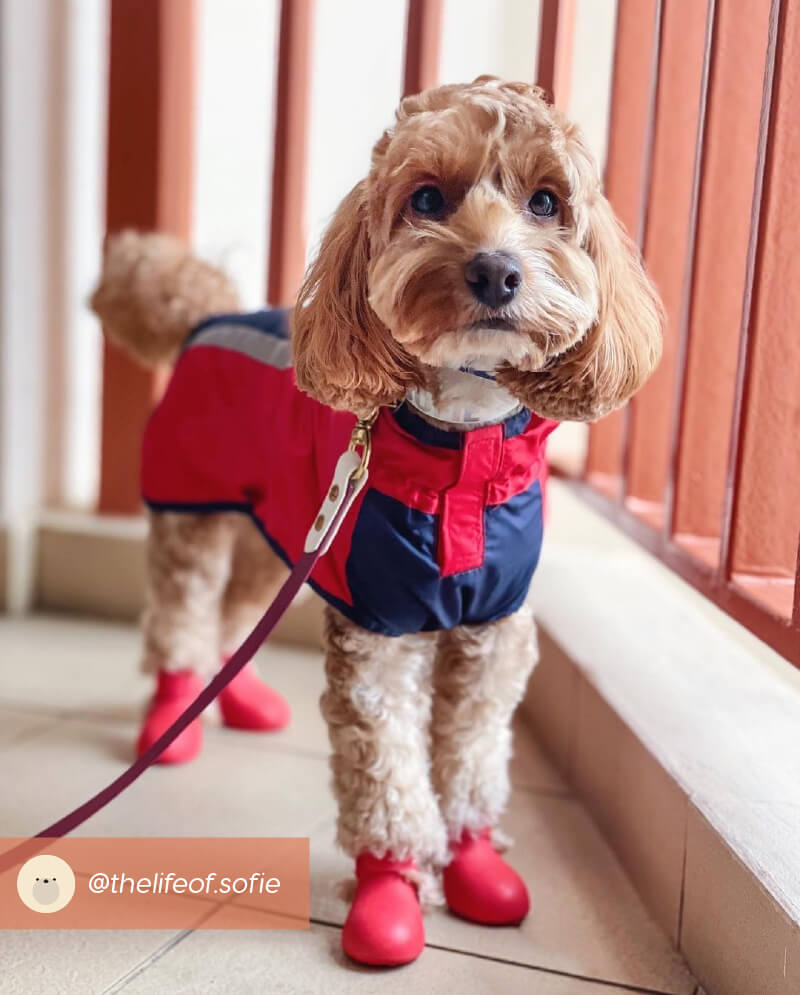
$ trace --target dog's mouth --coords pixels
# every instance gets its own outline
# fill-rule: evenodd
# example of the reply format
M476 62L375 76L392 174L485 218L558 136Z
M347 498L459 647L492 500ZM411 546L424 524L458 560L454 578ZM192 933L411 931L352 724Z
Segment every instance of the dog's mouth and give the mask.
M506 331L516 331L517 327L515 323L509 319L498 317L486 318L473 322L466 326L466 330L471 331L491 330Z

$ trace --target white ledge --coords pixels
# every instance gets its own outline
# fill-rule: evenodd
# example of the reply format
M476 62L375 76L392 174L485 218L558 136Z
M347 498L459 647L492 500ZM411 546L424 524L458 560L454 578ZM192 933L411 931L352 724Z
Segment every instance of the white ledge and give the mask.
M578 671L685 795L689 809L698 811L758 884L785 914L795 942L800 918L800 673L581 502L562 482L550 484L549 519L542 561L535 578L532 601L542 628ZM580 710L576 708L572 738L579 737ZM686 879L681 882L681 914Z
M562 484L554 483L550 532L532 595L539 620L595 687L730 844L739 857L760 877L795 921L800 920L800 672L583 505Z

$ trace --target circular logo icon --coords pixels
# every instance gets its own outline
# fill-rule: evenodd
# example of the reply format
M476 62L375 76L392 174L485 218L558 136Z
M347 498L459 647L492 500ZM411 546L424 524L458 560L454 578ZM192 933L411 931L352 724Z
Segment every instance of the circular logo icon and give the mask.
M69 904L75 893L75 876L69 864L60 857L48 854L39 854L26 862L21 868L17 877L17 891L22 902L31 910L44 914L58 912Z

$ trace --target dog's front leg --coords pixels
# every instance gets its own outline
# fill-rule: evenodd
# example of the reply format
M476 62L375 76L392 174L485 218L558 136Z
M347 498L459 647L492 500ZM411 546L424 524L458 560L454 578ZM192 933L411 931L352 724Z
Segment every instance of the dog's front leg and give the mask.
M443 875L445 896L451 909L467 919L494 924L518 923L528 912L528 896L524 883L495 850L498 840L495 830L510 793L508 768L511 752L511 720L537 659L536 632L531 610L525 605L516 614L487 625L460 627L442 634L434 675L433 736L433 778L450 841L452 858Z
M417 890L424 902L435 898L434 871L446 860L446 833L430 778L430 748L431 676L436 637L425 635L390 637L369 633L328 607L326 622L326 662L327 688L320 700L332 746L333 789L339 805L338 842L356 860L357 892L343 932L344 951L359 961L374 964L404 963L416 956L425 942Z

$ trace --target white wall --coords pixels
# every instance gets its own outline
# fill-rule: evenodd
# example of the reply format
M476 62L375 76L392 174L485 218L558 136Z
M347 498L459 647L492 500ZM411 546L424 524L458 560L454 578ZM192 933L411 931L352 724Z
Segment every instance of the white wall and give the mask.
M602 170L605 162L607 141L608 113L615 38L617 0L577 0L573 55L573 70L568 113L582 128Z
M540 0L444 0L443 39L439 67L441 83L469 82L477 76L488 73L512 80L533 82L536 64L540 8Z
M49 111L49 282L46 342L48 357L44 483L45 501L52 506L92 507L98 487L102 341L99 324L86 305L99 271L105 225L105 155L107 112L108 19L105 0L61 0L50 4L51 24Z
M197 116L196 121L194 213L194 244L201 254L226 268L238 282L245 308L257 308L264 303L268 257L268 238L270 211L269 188L271 180L279 13L279 0L199 0Z
M309 238L309 254L314 252L322 231L342 198L368 171L372 145L392 122L402 90L406 5L405 0L317 0L312 54L313 70L309 153L308 196L306 214Z
M46 262L49 231L46 189L48 170L47 125L48 61L49 37L46 0L29 0L25 3L0 4L0 516L9 534L9 559L15 568L7 580L7 594L13 608L23 607L29 588L29 572L15 569L28 561L26 554L33 514L41 500L43 485L43 453L41 447L45 391L42 377L47 308L46 285Z
M100 371L100 337L97 325L84 303L98 272L103 225L106 51L106 9L104 0L7 0L0 9L0 517L10 536L11 570L8 588L12 608L23 608L29 595L29 545L32 523L41 504L86 505L93 502L97 483Z

